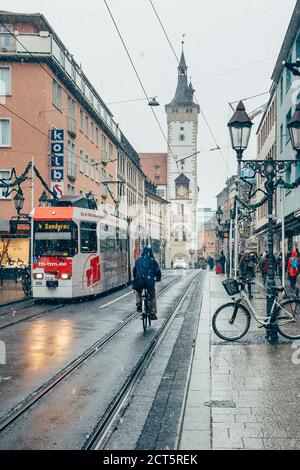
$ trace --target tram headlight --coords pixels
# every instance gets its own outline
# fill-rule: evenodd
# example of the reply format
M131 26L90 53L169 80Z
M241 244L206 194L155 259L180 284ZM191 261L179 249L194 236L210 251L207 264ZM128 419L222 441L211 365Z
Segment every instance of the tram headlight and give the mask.
M62 273L64 274L61 274L61 278L62 280L66 280L71 279L71 274L66 273Z
M42 273L35 273L34 275L34 279L37 280L42 280L44 278L44 274Z

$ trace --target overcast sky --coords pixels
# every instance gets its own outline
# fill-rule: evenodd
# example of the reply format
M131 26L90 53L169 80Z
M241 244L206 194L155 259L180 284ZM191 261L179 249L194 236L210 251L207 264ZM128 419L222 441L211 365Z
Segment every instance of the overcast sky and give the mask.
M200 206L216 208L215 196L223 188L226 177L231 175L236 169L235 154L229 147L227 123L232 113L227 103L268 91L271 85L270 77L295 5L294 0L152 0L176 51L180 56L182 35L185 34L185 50L186 60L199 103L217 141L222 150L223 158L219 152L206 151L216 146L201 115L199 119L198 150L205 151L198 156L199 166ZM114 104L114 102L144 98L143 93L107 10L103 0L9 0L0 2L0 9L28 13L38 12L43 13L84 71L103 99L109 106L124 133L138 152L166 151L166 143L146 101L136 101ZM166 135L166 118L164 107L173 97L177 82L177 62L158 22L149 0L107 0L149 96L158 96L161 107L155 109ZM268 95L244 102L249 113L268 100ZM250 147L246 155L250 158L255 156L256 133L254 127ZM260 123L257 117L254 124Z

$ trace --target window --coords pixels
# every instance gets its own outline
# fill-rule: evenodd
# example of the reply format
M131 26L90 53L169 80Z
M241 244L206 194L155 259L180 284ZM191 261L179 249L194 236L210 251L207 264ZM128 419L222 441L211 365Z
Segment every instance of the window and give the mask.
M102 161L106 161L107 160L106 151L106 136L104 135L102 135Z
M107 195L107 185L105 184L103 184L103 182L106 182L106 170L103 168L102 170L102 197L106 197Z
M8 180L7 183L11 182L10 181L11 174L11 170L0 170L0 180ZM10 196L6 196L6 188L0 188L0 199L11 199L11 194Z
M184 131L184 127L180 127L180 131Z
M10 147L11 145L11 123L10 119L6 118L0 118L0 147Z
M288 125L291 119L292 114L292 110L290 109L286 116L286 124L285 129L286 137L285 135L286 139L286 145L290 140L290 135L288 127Z
M289 185L291 182L291 167L289 167L286 171L286 181Z
M85 134L88 139L89 136L89 120L88 116L86 116L85 121Z
M297 162L296 165L295 173L295 177L297 180L300 176L300 162Z
M98 183L100 183L99 166L99 164L96 163L95 166L95 181Z
M7 29L11 31L13 30L13 29L12 25L7 24L3 26L1 24L0 29L0 33L2 33L0 36L0 48L3 49L11 49L12 47L12 36L7 30Z
M84 170L83 171L84 163L84 154L83 150L80 150L80 154L79 169L82 174Z
M179 140L182 141L186 140L185 139L185 135L184 134L180 134L179 136Z
M80 244L81 252L84 253L96 253L97 251L97 224L93 222L81 222L80 227Z
M11 94L11 71L10 67L0 67L0 96L6 96Z
M54 80L53 81L53 103L60 111L61 109L61 88L59 84Z
M81 80L81 89L83 93L84 94L85 94L85 90L86 86L85 88L85 82L83 78Z
M283 124L281 124L280 129L280 152L284 151L283 150Z
M73 186L69 184L67 186L67 194L70 195L75 195L75 190L74 186Z
M286 69L286 92L288 91L291 85L292 81L292 72L290 70ZM288 62L291 62L291 55L288 60Z
M299 34L296 41L296 60L300 59L300 34Z
M156 177L155 175L155 180L158 181L160 180L160 176L158 174Z
M80 131L82 131L83 133L84 129L84 123L83 112L84 111L80 110Z
M76 172L75 153L75 145L73 142L69 141L68 140L67 153L67 171L69 179L75 180L76 178Z
M90 174L90 178L94 180L94 176L95 164L95 160L93 159L91 159L91 163Z
M34 256L56 256L73 257L78 251L78 235L77 226L74 222L68 221L59 222L51 220L53 221L34 222Z
M93 144L94 142L94 124L95 123L91 122L91 140Z
M88 155L86 155L85 162L85 172L86 176L89 176L89 159Z
M112 161L113 159L113 146L110 142L109 144L109 160Z
M96 129L96 146L99 147L99 130L97 126Z

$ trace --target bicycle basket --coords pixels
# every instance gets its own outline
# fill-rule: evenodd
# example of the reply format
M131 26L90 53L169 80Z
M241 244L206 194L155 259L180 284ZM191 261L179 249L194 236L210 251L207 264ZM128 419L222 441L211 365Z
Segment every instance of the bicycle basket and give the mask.
M227 279L222 282L222 283L226 291L229 296L234 296L238 294L239 292L239 286L238 282L234 279Z

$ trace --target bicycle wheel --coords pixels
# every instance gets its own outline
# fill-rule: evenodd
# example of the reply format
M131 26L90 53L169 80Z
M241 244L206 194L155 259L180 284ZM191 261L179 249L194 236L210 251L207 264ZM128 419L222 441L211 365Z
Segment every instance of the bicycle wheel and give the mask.
M278 308L277 318L277 322L278 332L284 337L288 339L295 340L300 339L300 300L295 298L296 299L288 299L280 303L280 305Z
M243 337L247 332L249 330L251 318L250 314L247 308L240 304L234 303L236 302L232 302L223 305L217 309L213 316L212 322L212 326L215 333L218 337L224 340L229 341L235 341Z
M148 324L148 317L147 313L143 312L142 317L143 322L143 326L144 332L146 332Z

